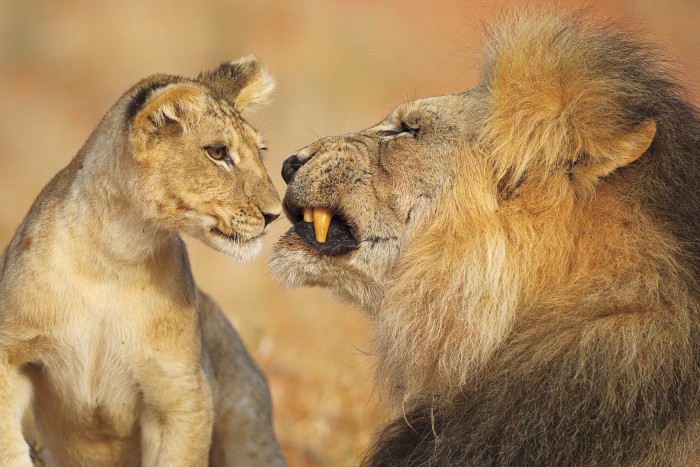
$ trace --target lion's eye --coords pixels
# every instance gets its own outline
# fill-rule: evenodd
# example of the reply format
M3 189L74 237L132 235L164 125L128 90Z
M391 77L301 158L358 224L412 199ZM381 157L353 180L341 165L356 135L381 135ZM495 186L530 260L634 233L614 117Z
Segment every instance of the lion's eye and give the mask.
M390 130L383 130L378 132L380 136L396 136L404 134L409 135L414 138L419 134L419 128L411 126L402 121L399 128Z
M411 136L415 138L418 134L419 132L419 128L412 126L409 125L404 122L401 122L401 129L403 133L407 133L411 135Z

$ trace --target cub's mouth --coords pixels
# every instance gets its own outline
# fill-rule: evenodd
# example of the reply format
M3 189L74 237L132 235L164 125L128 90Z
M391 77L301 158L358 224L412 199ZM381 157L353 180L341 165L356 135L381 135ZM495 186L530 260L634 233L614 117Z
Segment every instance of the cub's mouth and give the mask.
M237 244L243 244L251 242L259 238L263 233L254 236L249 238L243 238L238 232L232 231L229 235L216 227L211 227L209 231L212 234L217 237L219 237L229 242Z
M240 240L240 236L235 232L230 233L232 234L227 234L222 231L216 227L212 227L210 230L211 233L215 235L223 238L229 241L235 242L239 242Z
M359 242L356 237L355 230L348 222L345 216L326 207L316 207L292 208L286 204L285 209L292 225L291 230L295 231L299 237L321 253L328 255L340 255L351 252L359 247Z

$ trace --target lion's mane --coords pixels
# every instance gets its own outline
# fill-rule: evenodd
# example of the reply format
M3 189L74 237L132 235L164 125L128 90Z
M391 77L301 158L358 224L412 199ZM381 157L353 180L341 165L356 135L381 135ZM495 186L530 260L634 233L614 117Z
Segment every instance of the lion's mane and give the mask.
M660 53L627 34L577 16L564 18L542 11L510 16L490 33L480 87L487 95L489 115L478 139L455 149L460 159L454 184L428 228L402 253L378 316L379 372L403 410L379 435L366 461L372 465L637 465L672 465L687 462L698 434L700 415L700 189L700 119ZM619 158L637 144L640 132L654 137L650 148L630 165ZM473 156L488 160L496 178L474 171ZM497 202L483 193L498 192Z

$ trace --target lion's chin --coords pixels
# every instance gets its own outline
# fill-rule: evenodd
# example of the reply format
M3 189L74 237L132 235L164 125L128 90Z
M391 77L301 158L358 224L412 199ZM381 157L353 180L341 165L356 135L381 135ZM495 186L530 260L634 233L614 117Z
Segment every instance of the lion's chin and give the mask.
M269 271L280 283L288 287L320 287L328 289L343 301L356 304L362 309L373 313L381 301L383 290L380 284L373 280L355 264L357 253L350 253L343 255L330 255L322 254L309 243L301 238L293 228L283 234L275 243L268 264Z
M344 270L349 267L347 259L349 255L333 254L326 254L314 244L313 231L313 225L309 227L310 232L305 233L310 239L305 238L300 235L300 231L305 232L304 227L298 228L295 224L275 242L268 266L270 271L279 281L288 286L294 287L305 286L325 286L332 287L339 270Z

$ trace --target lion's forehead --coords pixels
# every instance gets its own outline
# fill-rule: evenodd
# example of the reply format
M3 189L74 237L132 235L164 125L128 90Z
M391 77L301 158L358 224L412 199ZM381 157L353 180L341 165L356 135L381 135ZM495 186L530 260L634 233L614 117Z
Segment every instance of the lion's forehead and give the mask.
M439 127L441 131L450 131L465 133L472 133L478 131L482 126L487 116L488 104L487 96L477 87L461 93L423 98L407 102L397 106L391 114L383 121L368 130L376 130L388 126L404 123L410 126L423 127L427 129Z

